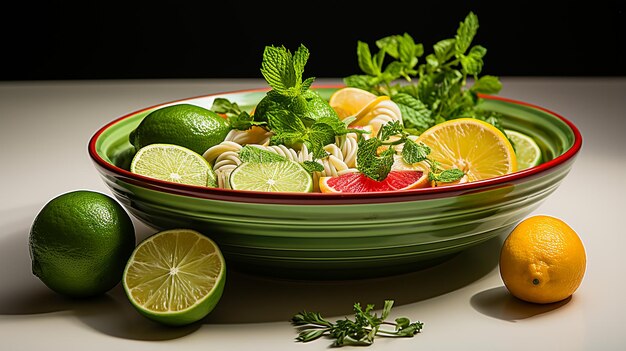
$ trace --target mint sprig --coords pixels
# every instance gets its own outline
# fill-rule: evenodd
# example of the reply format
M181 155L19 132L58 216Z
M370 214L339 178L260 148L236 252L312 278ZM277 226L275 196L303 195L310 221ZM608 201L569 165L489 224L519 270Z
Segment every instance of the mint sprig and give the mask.
M228 119L231 129L242 130L247 130L254 126L262 126L268 123L261 121L255 121L251 115L247 112L242 110L238 105L238 104L227 99L218 97L214 99L211 109L213 111L225 115Z
M488 50L480 45L472 45L479 27L478 17L471 11L459 25L454 37L441 40L434 44L432 52L424 57L423 45L415 42L409 34L387 36L376 41L378 51L373 53L367 43L359 41L357 45L357 57L360 69L365 74L353 75L344 78L344 83L348 86L364 89L379 95L388 95L399 107L402 113L404 126L418 134L438 123L455 118L470 117L486 120L479 106L480 100L478 94L496 94L501 90L502 86L498 78L490 75L480 76L484 65L484 58ZM473 84L468 87L468 78L473 78Z
M278 47L270 46L265 47L261 68L261 72L267 82L275 92L285 96L294 97L300 95L310 87L314 80L312 77L303 81L303 77L304 68L309 57L309 50L303 45L301 45L293 54L283 46Z
M396 152L392 145L404 144L401 153L403 160L408 164L413 164L421 162L426 162L430 169L429 174L429 180L436 182L452 182L461 179L465 174L463 171L455 168L448 170L443 170L437 162L427 157L431 151L429 147L421 143L419 144L409 138L409 133L406 132L398 120L383 125L379 131L377 136L369 139L361 138L358 143L357 160L358 160L357 167L359 171L372 179L379 181L384 180L391 170ZM390 146L378 155L378 149L385 145Z

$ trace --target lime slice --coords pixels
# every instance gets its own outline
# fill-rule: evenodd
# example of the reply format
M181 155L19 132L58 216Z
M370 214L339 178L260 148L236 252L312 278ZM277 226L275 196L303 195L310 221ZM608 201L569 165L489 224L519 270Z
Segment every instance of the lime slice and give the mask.
M313 183L311 175L301 166L296 162L289 160L285 161L260 163L254 162L245 162L239 165L230 175L230 184L232 189L237 190L243 190L269 192L311 192L313 188Z
M131 172L145 176L166 181L184 184L213 187L217 184L216 177L209 163L202 156L187 148L178 145L170 144L151 144L140 149L132 159L130 167Z
M224 258L217 244L207 237L196 231L188 229L172 229L157 233L144 240L136 247L125 268L122 281L127 296L134 307L143 315L157 322L168 325L186 325L202 319L212 311L219 301L223 292L226 271Z
M541 150L538 145L534 140L534 139L527 135L513 130L505 130L506 134L512 141L514 145L518 164L518 169L520 170L530 168L539 165L542 161L542 155Z

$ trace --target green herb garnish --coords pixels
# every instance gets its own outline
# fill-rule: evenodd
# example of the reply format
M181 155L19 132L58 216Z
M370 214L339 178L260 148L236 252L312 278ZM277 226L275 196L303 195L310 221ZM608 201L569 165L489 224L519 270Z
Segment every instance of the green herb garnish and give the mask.
M268 123L261 121L254 121L253 117L248 112L241 110L237 103L229 101L228 99L219 97L214 99L211 110L217 113L225 115L228 119L231 129L242 130L247 130L254 126L262 126Z
M419 321L411 322L408 318L404 317L397 318L393 321L387 321L394 302L393 300L386 300L382 311L380 317L375 313L373 313L374 305L368 304L364 310L359 303L354 304L353 308L355 313L353 320L347 318L338 320L334 323L323 318L319 313L304 311L297 314L291 319L292 324L300 328L300 332L296 340L303 342L307 342L315 340L323 336L327 336L334 339L333 346L337 347L348 345L363 345L365 346L373 344L375 336L398 337L412 337L423 329L423 323ZM385 326L390 327L385 330Z
M244 145L239 152L239 157L242 162L264 163L273 162L280 162L288 160L284 157L275 153L252 146L248 145Z
M264 51L261 71L267 82L272 88L258 104L254 116L255 122L266 122L273 135L271 139L271 144L282 144L292 148L305 144L315 159L325 158L328 154L323 150L324 146L335 142L335 136L351 132L340 119L332 107L316 92L309 89L315 78L303 78L304 68L309 56L308 49L302 44L293 54L284 47L267 46Z
M438 41L433 47L433 53L429 54L418 64L424 53L423 45L415 42L409 34L389 36L376 41L378 52L372 54L367 43L359 41L357 47L358 64L364 74L345 77L343 82L348 86L364 89L379 95L388 95L399 107L402 113L404 127L420 134L431 126L446 120L463 117L472 117L486 120L484 111L480 110L478 93L493 94L500 92L502 86L498 78L490 75L479 76L484 64L484 57L487 51L482 45L471 45L479 27L478 17L471 11L460 24L454 37ZM468 76L473 78L473 84L468 88L467 83ZM397 83L404 80L404 84Z
M430 169L429 176L429 180L437 182L452 182L462 178L466 174L458 169L443 170L436 161L427 158L431 151L429 147L423 144L418 144L408 137L410 134L406 132L399 121L393 121L382 126L377 136L369 139L361 138L358 143L357 157L358 161L357 167L359 171L372 179L380 181L385 179L391 170L396 152L392 145L404 144L401 153L404 161L408 164L412 164L425 161ZM386 145L391 146L378 155L378 151L379 147Z

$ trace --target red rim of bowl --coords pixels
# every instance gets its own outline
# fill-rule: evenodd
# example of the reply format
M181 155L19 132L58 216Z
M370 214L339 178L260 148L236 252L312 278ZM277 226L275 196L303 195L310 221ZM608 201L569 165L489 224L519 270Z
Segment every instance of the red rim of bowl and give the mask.
M127 114L112 121L101 128L91 137L88 146L88 152L93 161L109 173L134 185L178 195L209 199L257 203L324 205L357 203L361 204L412 201L420 199L438 198L457 195L489 188L495 188L514 183L530 178L564 164L575 156L582 147L582 135L574 124L562 116L546 108L525 102L498 96L480 94L480 98L498 100L534 108L550 114L558 118L568 125L574 135L574 144L562 154L551 160L537 166L502 176L474 182L438 187L411 189L407 190L364 193L289 193L246 191L203 187L168 182L135 174L114 165L103 159L96 151L96 143L101 134L115 124L125 119L147 110L176 102L221 95L242 93L263 92L269 88L259 88L230 91L197 96L167 102L144 108ZM341 88L343 85L314 85L313 88Z

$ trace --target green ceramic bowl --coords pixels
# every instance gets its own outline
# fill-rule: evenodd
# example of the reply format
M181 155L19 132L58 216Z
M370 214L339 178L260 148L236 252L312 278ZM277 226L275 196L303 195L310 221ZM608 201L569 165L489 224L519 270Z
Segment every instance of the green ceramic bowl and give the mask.
M239 104L243 109L252 109L265 94L266 88L202 96L163 104L130 113L104 126L94 134L89 143L89 153L102 178L117 199L137 218L158 230L173 228L193 228L212 238L221 248L230 267L253 273L302 279L359 278L398 274L423 268L445 260L467 248L508 232L555 191L570 170L582 145L581 134L571 122L553 112L530 104L497 97L484 96L483 108L505 114L504 127L533 136L542 148L544 164L494 179L444 187L416 189L398 192L343 194L295 193L262 193L198 187L170 183L136 175L128 171L128 165L134 151L127 136L151 110L171 104L185 102L210 108L215 97L224 97ZM337 86L317 86L316 90L328 99Z

